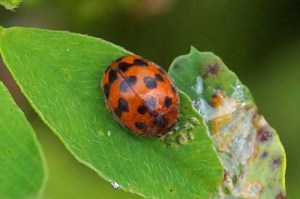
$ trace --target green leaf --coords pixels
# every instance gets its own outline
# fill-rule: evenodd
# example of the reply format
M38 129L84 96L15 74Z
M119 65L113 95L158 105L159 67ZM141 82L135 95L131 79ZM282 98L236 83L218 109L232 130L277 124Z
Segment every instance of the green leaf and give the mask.
M169 74L175 79L176 83L180 89L186 92L192 99L196 99L200 97L204 99L208 102L210 101L211 97L215 93L216 89L224 90L229 95L233 95L238 85L240 90L244 95L236 97L239 102L243 102L250 106L254 104L253 99L247 87L243 86L237 78L235 74L229 70L225 66L220 58L219 58L212 53L208 52L199 53L196 49L192 47L189 55L184 55L179 57L175 59L170 68ZM188 77L189 81L185 81ZM182 66L187 65L184 67Z
M225 180L223 184L223 194L230 196L245 198L282 198L285 194L285 178L286 158L284 149L275 130L268 124L262 116L258 114L257 108L249 91L239 80L236 75L227 68L220 58L211 53L202 53L192 48L190 54L176 58L172 64L169 71L170 76L174 78L175 83L192 98L194 106L204 117L209 128L211 135L215 142L215 146L223 163L225 171ZM185 81L187 79L192 81Z
M218 188L223 178L223 170L207 131L207 127L197 112L192 108L191 101L181 92L181 98L180 121L172 134L163 138L159 138L136 136L127 131L116 123L106 108L100 85L102 75L107 65L115 59L130 52L105 41L82 35L70 33L23 28L10 28L3 31L0 37L0 47L4 61L27 98L42 119L62 141L70 152L81 162L97 172L101 176L111 182L117 182L123 190L133 192L148 198L207 198L218 193Z
M6 9L10 10L14 10L13 9L18 7L18 5L23 1L21 0L0 0L0 5L3 5Z
M26 119L23 113L14 102L8 91L1 81L0 83L0 157L0 198L7 198L11 199L16 198L35 198L41 195L44 186L45 178L45 169L43 157L39 144L32 128Z

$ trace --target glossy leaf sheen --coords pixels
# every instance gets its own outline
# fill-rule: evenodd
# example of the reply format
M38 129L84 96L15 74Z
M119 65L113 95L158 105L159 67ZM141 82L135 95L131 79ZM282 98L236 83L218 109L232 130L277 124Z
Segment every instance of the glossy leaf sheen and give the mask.
M33 130L26 119L23 113L14 102L8 91L1 81L0 83L0 157L0 198L7 198L11 199L18 198L35 198L39 196L44 185L45 177L45 171L43 159L40 148Z
M218 193L218 187L223 177L223 170L207 132L207 128L199 114L192 108L190 99L181 93L181 103L180 122L173 134L163 138L134 136L116 123L106 108L100 85L101 78L106 66L115 59L123 55L130 54L126 50L102 40L77 34L22 28L4 29L1 35L0 47L4 61L29 101L40 116L45 122L62 141L70 152L81 162L93 169L101 176L111 182L117 182L124 190L137 193L148 198L207 198Z

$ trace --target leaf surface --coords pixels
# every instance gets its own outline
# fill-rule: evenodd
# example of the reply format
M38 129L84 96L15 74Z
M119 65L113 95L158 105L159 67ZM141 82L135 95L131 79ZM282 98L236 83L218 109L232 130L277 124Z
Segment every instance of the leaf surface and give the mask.
M144 137L133 135L122 127L118 125L106 108L100 84L102 75L107 66L116 58L131 53L123 49L103 40L73 33L23 28L11 28L3 30L0 36L0 48L5 63L27 98L42 119L62 141L66 147L78 160L97 172L100 176L127 191L133 192L148 198L207 198L218 193L218 187L223 177L223 170L211 139L208 135L207 128L201 117L193 108L190 100L185 94L181 93L180 121L173 132L174 133L162 138Z
M0 84L0 157L0 198L8 198L12 199L17 198L34 198L39 197L43 189L45 180L45 167L42 153L38 142L32 128L26 119L23 113L16 104L1 81Z
M192 98L194 107L203 115L210 130L210 134L214 140L216 148L223 163L225 171L225 176L220 197L230 196L240 198L285 198L285 179L286 157L283 147L276 132L258 112L257 108L250 92L247 87L242 84L235 74L228 69L219 57L211 53L202 53L193 48L190 53L176 58L172 64L169 71L170 76L174 78L175 84ZM184 81L187 79L191 81Z

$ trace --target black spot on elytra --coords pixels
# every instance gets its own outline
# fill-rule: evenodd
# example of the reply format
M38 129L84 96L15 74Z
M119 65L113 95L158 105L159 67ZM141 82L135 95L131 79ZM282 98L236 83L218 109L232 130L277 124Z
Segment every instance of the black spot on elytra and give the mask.
M120 108L122 112L123 111L129 112L127 111L129 111L129 107L127 101L125 99L121 98L119 98L118 103L118 108Z
M149 76L145 76L143 80L147 88L152 89L156 88L157 86L157 84L156 79Z
M119 119L122 115L122 111L118 108L117 107L114 111L115 114Z
M177 92L175 87L172 85L171 84L171 89L175 94Z
M131 76L127 77L124 79L128 84L132 86L133 85L136 83L137 79L137 77L135 76Z
M112 84L116 79L117 81L118 76L117 78L117 74L115 70L110 70L109 73L109 84Z
M103 88L106 99L108 99L110 91L110 85L109 84L105 84Z
M172 102L172 99L170 97L166 96L164 102L164 104L167 108L171 106Z
M142 59L134 59L133 64L137 66L148 66L148 65L147 61L146 61Z
M273 135L271 131L271 129L267 128L263 128L265 127L261 128L258 132L257 137L259 141L263 142L270 141L268 140L272 139Z
M150 109L153 110L155 109L156 105L156 99L154 97L150 97L152 98L145 99L145 102Z
M163 129L167 127L168 123L167 119L166 119L165 115L161 114L156 114L158 115L154 116L154 125L158 126L158 127Z
M129 85L125 82L127 81L122 80L121 85L120 83L119 90L122 92L127 92L127 90L129 87Z
M158 81L165 82L163 78L160 74L155 74L155 79Z
M145 123L137 122L135 124L136 128L141 129L147 128L146 127L147 125Z
M147 112L148 112L148 110L146 106L142 105L141 105L137 108L137 112L143 115L144 114Z
M126 62L121 62L118 64L118 68L123 72L125 72L132 66L134 65Z
M115 115L116 115L120 118L122 116L122 112L129 112L129 106L126 100L122 98L119 98L118 102L118 106L114 111Z
M131 76L124 78L121 82L120 87L119 85L119 89L121 92L125 92L127 91L129 87L133 86L137 81L137 77L135 76Z

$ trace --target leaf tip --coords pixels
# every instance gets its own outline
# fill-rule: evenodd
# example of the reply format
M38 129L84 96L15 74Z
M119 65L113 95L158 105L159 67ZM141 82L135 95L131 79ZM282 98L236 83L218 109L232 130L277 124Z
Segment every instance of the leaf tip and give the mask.
M202 52L198 50L198 49L193 46L191 46L190 52L191 56L193 54L197 54L199 57L199 55L205 57L212 57L216 59L216 58L220 59L215 53L211 52Z
M190 49L190 53L194 52L198 52L197 48L196 48L193 46L191 46Z

